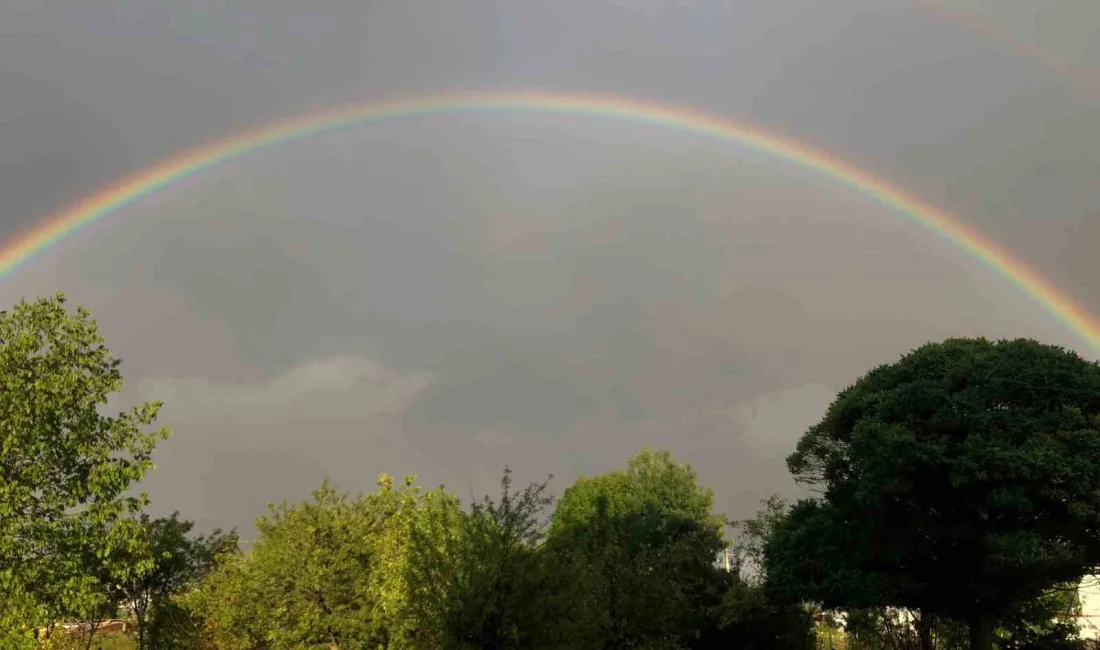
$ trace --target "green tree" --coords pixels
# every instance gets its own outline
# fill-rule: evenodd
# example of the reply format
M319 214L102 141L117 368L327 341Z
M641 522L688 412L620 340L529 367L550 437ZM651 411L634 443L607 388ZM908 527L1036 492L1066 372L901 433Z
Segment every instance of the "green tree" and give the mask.
M905 650L921 648L948 650L967 646L968 632L965 623L941 618L934 618L922 625L917 612L889 607L846 610L844 620L845 646L850 650ZM994 646L1006 650L1084 650L1085 644L1078 636L1079 631L1074 617L1081 612L1075 587L1063 586L1032 600L1017 605L994 624ZM927 639L922 641L921 630L927 630Z
M521 490L512 491L511 471L505 468L499 499L486 498L472 504L468 512L462 510L454 497L437 498L423 512L423 519L413 533L409 584L416 596L410 599L424 627L425 646L452 649L482 648L503 650L533 647L567 647L574 643L573 632L580 603L569 597L572 584L567 566L555 564L542 550L544 521L541 514L553 501L546 494L547 483L534 483Z
M1062 583L1074 582L1100 561L1100 450L1100 366L1064 349L1027 340L992 342L982 339L953 339L923 346L892 364L878 367L839 394L822 419L803 436L787 463L797 480L822 492L822 500L798 502L768 548L767 572L772 585L829 606L850 607L892 605L968 622L971 648L987 650L993 646L995 624L1017 606Z
M775 535L781 523L785 521L789 514L790 504L776 494L760 502L762 507L754 518L732 521L728 523L735 531L734 539L731 545L732 567L751 584L764 584L765 550L767 544Z
M151 648L166 649L172 647L185 628L180 627L186 622L180 618L181 613L172 598L197 586L204 576L213 569L218 558L237 549L238 539L235 532L223 533L218 529L206 535L190 536L194 522L180 519L178 512L168 517L151 518L143 513L136 523L140 532L135 553L136 558L148 559L146 569L113 578L117 600L127 604L136 618L138 650Z
M409 604L408 569L409 538L422 497L409 476L402 487L394 488L392 478L382 475L377 491L353 498L326 482L308 501L292 504L283 502L257 521L259 537L248 554L228 557L186 601L188 608L206 621L205 634L210 642L224 649L268 648L275 649L321 648L414 647L419 628Z
M718 574L725 581L722 603L712 621L700 631L699 638L691 641L687 647L702 649L771 650L813 650L815 643L814 622L810 611L800 603L783 601L773 597L762 586L748 583L735 574L722 572Z
M265 597L268 586L262 573L254 568L251 554L228 555L203 582L198 590L184 595L180 599L181 605L203 622L198 642L193 645L202 648L216 648L220 650L266 650L281 647L272 640L272 633L277 623Z
M80 600L78 606L57 613L53 620L79 621L84 624L77 635L68 641L81 648L90 649L98 636L98 625L105 620L119 616L127 600L126 585L153 569L153 561L142 544L140 525L136 519L129 517L105 524L100 524L97 530L89 531L85 534L84 539L106 540L115 539L120 543L77 546L63 551L81 559L80 568L81 575L92 580L88 585L87 597Z
M1085 647L1080 639L1077 618L1081 613L1081 605L1076 582L1068 585L1058 585L1037 597L1016 605L997 621L994 634L999 647L1032 650L1071 650Z
M784 598L766 589L766 567L765 548L789 514L790 505L776 494L760 502L762 507L754 517L729 523L735 533L731 544L733 576L725 594L722 613L717 626L710 634L725 641L727 645L720 646L746 649L763 648L802 650L815 647L815 624L810 608L795 599Z
M307 502L291 505L284 502L256 523L260 535L250 554L250 568L258 573L262 597L279 623L270 630L275 647L326 647L345 648L377 646L386 640L374 616L376 603L369 598L369 578L377 560L370 543L369 528L372 524L346 495L327 483Z
M111 417L101 412L122 386L119 361L112 356L86 308L69 314L61 293L51 298L20 302L11 312L0 312L0 611L0 646L16 648L33 644L33 628L53 624L61 615L93 609L104 598L95 578L82 570L88 551L110 556L114 550L132 545L134 530L112 524L137 512L145 504L145 495L131 496L128 490L152 468L151 455L157 441L167 436L167 430L144 431L155 420L160 403L148 403Z
M722 518L712 514L713 492L698 486L693 468L675 461L670 453L646 450L629 460L625 471L615 471L592 478L581 478L565 492L556 509L549 533L549 549L580 567L579 574L585 576L585 589L592 594L595 635L588 647L687 647L721 605L724 590L718 578L717 557L725 547Z

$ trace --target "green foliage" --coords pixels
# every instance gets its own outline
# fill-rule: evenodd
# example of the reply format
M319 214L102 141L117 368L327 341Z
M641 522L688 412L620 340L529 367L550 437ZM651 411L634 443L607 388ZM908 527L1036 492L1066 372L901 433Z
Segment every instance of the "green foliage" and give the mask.
M797 603L783 602L774 598L758 585L749 584L732 572L714 571L711 583L717 585L716 591L721 595L718 606L708 607L697 628L684 638L660 647L679 647L695 649L778 650L812 650L815 640L814 625L810 610Z
M540 550L543 539L543 512L553 501L545 495L547 483L533 483L521 491L512 492L511 472L506 469L502 478L499 501L488 497L471 505L469 512L460 511L455 500L441 501L425 511L424 523L412 537L411 585L417 596L417 607L425 641L438 648L514 648L568 646L573 640L570 628L571 616L579 613L576 601L570 597L569 566L556 564Z
M815 645L814 602L819 647L843 641L848 650L941 649L1084 650L1075 622L1081 608L1073 585L1100 560L1100 367L1057 347L1021 340L956 339L919 348L896 363L876 368L840 394L787 460L793 475L821 495L789 504L773 496L753 519L735 522L734 571L722 571L715 560L727 546L710 490L699 487L695 472L666 453L644 450L618 471L579 480L567 490L550 518L546 482L515 490L506 468L499 496L463 506L443 488L422 493L410 476L399 487L383 474L375 491L354 498L326 483L307 501L274 505L257 523L259 539L243 554L235 533L192 534L192 521L142 514L148 499L132 490L151 468L151 453L168 431L150 431L160 404L144 404L113 416L102 414L122 385L119 369L86 310L69 313L61 295L0 311L0 648L187 650L630 648L671 649L808 650ZM134 613L136 635L94 632L96 622ZM77 634L62 633L61 621L92 623Z
M762 508L753 518L729 522L738 533L732 544L733 568L744 578L754 584L763 584L766 567L765 551L769 540L773 539L778 529L787 519L791 507L786 501L775 494L761 502Z
M837 624L831 632L834 646L838 645L837 640L843 638L843 647L849 650L905 650L922 648L948 650L966 647L969 641L966 623L928 615L923 625L928 631L927 646L920 646L921 615L905 609L886 607L845 610L843 624ZM1015 606L995 624L993 634L994 647L1006 650L1084 650L1086 643L1078 637L1078 630L1073 617L1080 612L1076 589L1071 586L1064 586L1038 598Z
M169 517L153 519L143 514L137 522L140 532L136 558L150 558L148 570L117 577L113 581L122 600L129 603L137 620L139 650L154 648L161 650L178 647L193 634L191 630L194 624L172 599L176 596L195 587L213 569L219 557L237 550L239 541L235 532L223 533L218 529L207 535L189 536L194 522L179 519L178 512Z
M33 629L72 615L82 615L103 607L106 598L95 577L85 570L88 556L109 557L134 545L135 529L116 523L141 509L145 496L129 496L127 491L149 471L156 441L167 436L167 429L148 433L143 430L154 422L160 404L147 403L112 417L100 413L122 384L118 360L113 358L86 309L67 313L63 295L19 304L10 312L0 312L0 595L0 647L29 647L33 642Z
M724 547L722 520L711 512L713 493L698 486L695 473L689 466L675 462L670 453L645 450L630 460L626 469L578 481L566 491L556 511L548 534L551 551L577 565L592 599L594 636L589 647L684 647L703 630L722 602L723 589L716 565L717 555Z
M954 339L921 347L894 364L878 367L839 395L822 420L805 434L787 463L797 479L823 491L823 502L799 502L769 550L768 571L773 584L788 593L801 590L805 597L838 606L893 604L971 621L974 647L989 647L993 620L1057 584L1076 581L1100 560L1100 466L1093 461L1100 453L1100 367L1062 349L1025 340L993 343L982 339Z
M550 530L550 536L566 535L569 531L584 529L596 514L601 500L606 501L606 512L609 517L622 517L648 512L661 515L661 522L691 521L717 534L717 539L721 539L722 518L712 514L713 493L710 489L698 487L696 473L689 465L677 463L669 452L645 449L629 460L625 471L616 471L590 478L581 478L566 491L555 511Z
M226 557L223 561L204 581L200 589L181 598L181 605L204 622L201 634L202 646L222 650L247 650L271 647L268 642L269 630L276 624L264 600L264 586L260 572L252 570L251 556L240 554Z
M135 650L137 646L134 637L127 633L111 631L113 632L97 632L91 639L86 632L64 635L59 633L52 636L50 640L41 646L41 650Z
M1029 650L1070 650L1083 648L1083 643L1078 637L1077 615L1082 614L1076 583L1068 585L1059 585L1038 597L1016 605L998 620L994 634L999 647Z
M811 610L796 598L788 598L767 588L766 559L767 545L788 518L791 508L785 500L774 495L761 502L762 507L755 517L730 523L736 533L732 543L734 576L731 580L724 597L722 614L717 630L710 633L726 642L721 646L747 649L766 648L801 650L815 647L815 625Z
M326 482L307 502L272 506L268 515L257 522L259 538L247 555L230 556L213 572L200 591L189 598L188 607L206 620L205 637L220 648L320 648L413 647L421 626L412 618L422 591L431 585L409 585L408 557L410 542L421 523L420 510L449 499L441 491L422 495L410 476L400 488L395 489L389 476L381 477L378 491L352 499Z
M882 577L867 570L859 563L863 558L855 554L861 550L866 556L881 557L890 550L877 547L868 529L871 524L861 517L846 517L829 503L803 499L793 505L788 516L776 525L772 536L764 545L766 583L769 590L786 600L801 600L817 603L827 609L848 609L869 608L892 602L883 595L889 592Z
M342 494L327 484L313 494L313 500L292 506L284 502L258 521L259 538L247 561L261 590L259 594L268 610L265 617L279 622L270 627L267 634L275 647L323 647L333 644L344 647L369 647L378 645L384 640L376 614L376 604L370 597L370 577L378 562L369 543L370 528L375 523Z
M545 512L551 501L542 482L515 491L506 469L499 494L462 509L457 498L443 490L421 493L410 485L396 491L384 477L379 491L354 500L326 485L308 503L275 507L259 524L260 537L248 555L230 556L188 600L206 622L202 642L225 650L341 647L438 648L587 648L610 647L689 648L806 648L812 632L807 612L793 605L782 605L715 566L716 553L723 548L720 519L710 513L710 492L697 487L691 468L675 463L670 455L644 452L625 471L579 482L564 510L573 517L554 522L555 534L544 539ZM599 488L610 485L621 508L611 517ZM597 509L584 518L583 499L593 500Z

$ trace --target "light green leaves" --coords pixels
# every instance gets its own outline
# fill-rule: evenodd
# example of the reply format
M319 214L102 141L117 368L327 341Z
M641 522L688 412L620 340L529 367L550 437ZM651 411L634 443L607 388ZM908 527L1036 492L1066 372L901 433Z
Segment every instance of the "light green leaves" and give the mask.
M42 625L96 606L102 596L82 565L85 557L103 558L130 543L134 531L117 523L143 506L145 497L127 497L127 491L149 471L156 442L168 436L168 430L146 431L155 420L160 404L145 404L111 417L102 413L110 397L122 388L119 361L111 355L86 309L67 312L63 295L19 304L10 312L0 312L0 581L23 613L18 624ZM25 632L0 619L0 638L26 638Z

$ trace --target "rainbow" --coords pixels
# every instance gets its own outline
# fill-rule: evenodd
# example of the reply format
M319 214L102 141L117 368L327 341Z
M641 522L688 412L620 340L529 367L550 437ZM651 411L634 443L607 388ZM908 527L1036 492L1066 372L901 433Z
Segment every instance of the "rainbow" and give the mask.
M363 102L271 123L187 152L149 167L44 219L41 225L0 249L0 279L8 275L29 259L80 229L167 186L265 148L330 131L384 120L470 111L521 111L588 116L619 120L687 132L754 149L839 182L874 199L934 231L1010 281L1048 311L1093 350L1100 353L1100 325L1083 307L991 240L942 211L836 157L796 141L724 118L689 109L612 96L535 92L492 92L436 95L397 101Z
M931 18L948 22L977 36L990 45L998 48L1007 53L1036 64L1053 73L1071 86L1083 97L1090 100L1100 99L1100 75L1097 70L1084 67L1058 58L1037 46L1014 36L1011 31L994 22L983 20L981 15L969 11L957 9L939 0L920 0L914 5Z

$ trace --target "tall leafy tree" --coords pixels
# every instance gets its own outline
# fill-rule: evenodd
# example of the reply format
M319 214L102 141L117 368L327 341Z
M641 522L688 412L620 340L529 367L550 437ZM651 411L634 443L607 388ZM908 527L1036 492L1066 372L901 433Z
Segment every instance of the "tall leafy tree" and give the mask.
M221 650L255 650L281 647L272 638L277 621L265 597L269 585L260 571L254 569L252 557L250 553L227 556L203 581L199 589L181 598L181 604L203 624L196 647L209 647Z
M78 637L72 640L74 644L89 650L97 637L99 624L106 620L123 614L127 604L127 585L153 569L153 560L142 543L139 522L133 518L124 518L86 533L86 538L103 540L112 538L122 543L86 545L68 550L74 557L81 557L80 570L84 577L89 579L87 597L80 600L77 606L56 613L51 621L78 621L82 623Z
M353 498L326 482L307 502L272 505L268 514L257 521L259 537L248 554L229 558L205 581L201 590L190 598L192 607L208 622L206 633L219 648L315 648L414 647L419 629L407 584L409 543L422 497L410 477L398 488L389 476L382 475L377 491Z
M774 494L761 502L762 507L755 517L740 520L730 521L729 524L737 533L731 545L732 567L751 584L763 584L765 577L764 571L766 566L765 553L766 545L775 535L779 527L786 519L789 513L790 505L786 500Z
M535 647L569 647L577 643L575 632L581 610L567 564L556 564L543 551L545 510L553 501L546 493L547 482L533 483L521 490L512 490L511 472L505 468L498 500L487 496L463 512L454 498L438 498L422 511L423 519L413 534L409 584L416 594L410 601L424 627L424 638L433 647L452 649L482 648L502 650Z
M706 624L707 616L721 604L723 590L717 578L716 560L724 546L722 518L712 514L713 492L699 486L693 468L677 462L668 452L644 450L628 461L627 468L591 478L583 478L567 489L556 509L549 533L551 551L580 565L594 599L592 609L596 617L596 634L589 647L619 648L658 644L665 647L685 647Z
M283 503L257 522L259 537L250 556L251 569L257 572L265 602L279 623L270 631L279 648L329 646L343 648L376 646L384 642L384 635L374 615L376 602L369 598L369 580L377 564L369 529L372 524L347 496L327 483L314 493L312 500L294 505Z
M109 400L121 389L120 362L111 355L89 312L81 307L73 313L67 311L63 294L19 304L11 311L0 313L0 611L0 646L17 647L31 643L27 630L52 623L59 616L93 607L102 596L95 577L87 575L81 566L88 550L107 555L134 542L135 530L111 525L138 512L145 502L144 495L132 496L128 490L152 468L151 455L157 441L167 436L167 429L146 431L156 418L160 403L146 403L116 415L103 415Z
M180 622L172 598L198 585L202 578L213 569L218 558L239 548L236 532L223 533L218 529L206 535L192 536L193 522L180 519L177 512L168 517L152 518L143 514L137 521L140 536L132 558L147 560L147 566L142 570L115 577L113 581L118 600L124 603L136 617L138 646L139 650L146 650L153 647L166 648L173 644L173 627ZM136 564L132 560L121 564Z
M773 585L834 606L895 605L968 622L971 648L981 650L992 648L995 624L1013 609L1059 584L1076 581L1100 561L1100 421L1100 366L1066 350L1028 340L952 339L918 348L895 363L876 368L840 394L820 421L803 436L787 463L797 480L821 491L822 500L797 503L768 550L767 574Z

